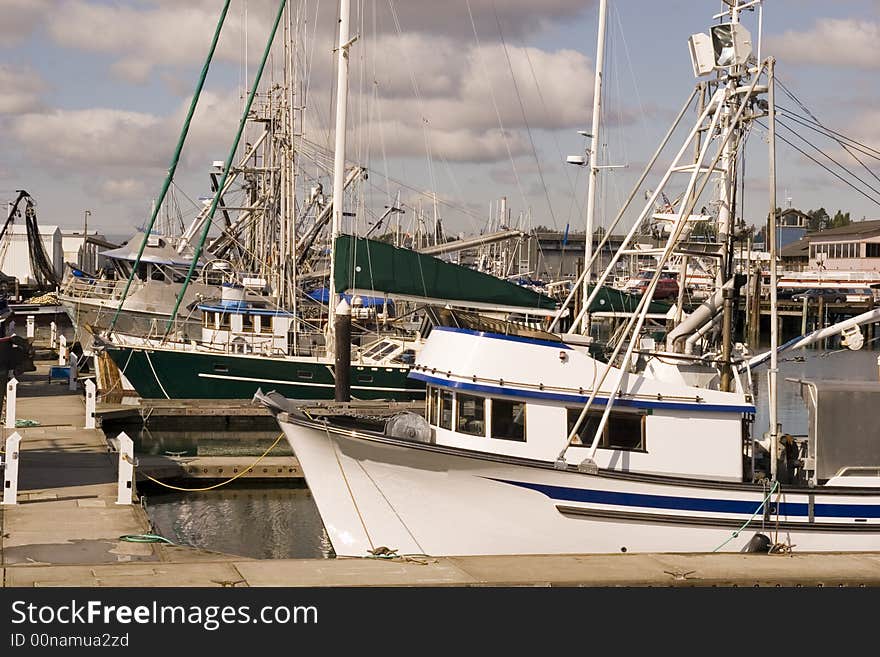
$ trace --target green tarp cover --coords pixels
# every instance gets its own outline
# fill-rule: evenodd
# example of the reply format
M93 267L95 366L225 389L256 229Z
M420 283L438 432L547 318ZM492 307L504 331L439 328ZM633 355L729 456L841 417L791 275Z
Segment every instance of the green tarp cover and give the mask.
M538 309L553 310L558 306L555 300L529 289L465 267L443 261L433 256L420 254L412 250L397 248L387 243L348 235L340 235L336 240L336 255L334 273L334 290L339 293L351 290L365 290L433 299Z
M641 297L624 292L604 285L590 305L590 312L616 312L629 313L634 312L637 307ZM648 312L651 313L663 314L667 313L671 306L667 303L652 300L649 305ZM592 292L594 286L590 286L590 292Z

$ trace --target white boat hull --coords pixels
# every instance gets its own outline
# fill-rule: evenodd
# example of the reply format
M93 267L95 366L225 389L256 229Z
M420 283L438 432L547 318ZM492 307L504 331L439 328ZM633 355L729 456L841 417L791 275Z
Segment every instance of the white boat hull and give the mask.
M573 470L561 471L536 462L532 464L334 428L280 416L280 425L300 462L337 556L366 556L381 546L406 554L440 555L743 551L756 533L767 535L772 543L802 551L880 551L880 495L875 491L808 490L772 492L756 486L628 476L590 475Z

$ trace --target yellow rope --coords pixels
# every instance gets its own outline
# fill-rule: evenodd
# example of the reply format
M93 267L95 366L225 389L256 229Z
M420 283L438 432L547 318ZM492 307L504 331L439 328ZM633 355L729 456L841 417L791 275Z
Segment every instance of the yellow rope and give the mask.
M200 492L215 489L230 483L245 474L259 464L262 459L273 449L274 449L284 436L284 433L281 433L274 442L254 463L244 470L227 480L207 487L195 488L184 488L165 483L144 473L144 476L151 481L163 487L178 491L187 492Z

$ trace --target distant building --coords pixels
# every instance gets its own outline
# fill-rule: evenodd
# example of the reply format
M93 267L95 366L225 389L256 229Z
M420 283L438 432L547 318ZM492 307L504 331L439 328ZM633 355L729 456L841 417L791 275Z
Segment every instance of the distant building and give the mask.
M809 266L814 269L860 271L880 271L880 219L853 223L846 226L821 231L805 236L809 244Z
M778 252L781 265L785 271L803 271L809 268L810 241L806 238L802 238L796 241L791 242L782 247Z
M786 246L802 239L807 233L808 222L810 217L801 211L791 208L782 211L779 215L777 223L777 248L781 249Z
M95 273L99 266L98 257L99 248L105 248L112 245L106 242L105 236L96 231L88 231L89 242L85 240L82 230L63 229L62 237L63 263L68 263L90 273Z
M8 226L7 230L0 245L0 269L5 275L15 277L21 286L31 286L37 283L32 267L27 230L25 224L13 224ZM57 226L49 225L41 225L39 229L41 241L48 260L59 279L63 273L63 255L61 229Z
M560 231L535 231L529 236L528 261L533 277L548 281L576 278L583 267L586 241L584 233L571 233L567 235ZM623 242L624 236L612 235L603 249L593 271L600 272L607 266L613 255ZM594 253L602 238L600 234L595 234L593 242Z

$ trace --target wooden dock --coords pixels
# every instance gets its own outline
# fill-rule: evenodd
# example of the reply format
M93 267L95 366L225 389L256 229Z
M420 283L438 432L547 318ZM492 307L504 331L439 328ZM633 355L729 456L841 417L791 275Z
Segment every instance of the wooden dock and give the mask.
M167 400L134 398L128 403L99 403L96 407L96 419L98 424L108 421L154 421L164 418L205 417L272 417L265 407L246 400L191 400L179 399Z
M124 536L152 531L146 510L139 504L117 504L118 457L100 430L83 428L85 412L82 391L70 392L65 382L48 382L48 362L41 362L37 373L23 375L18 387L18 417L39 422L39 426L21 428L19 503L0 507L0 573L4 587L109 587L232 587L277 586L287 587L458 586L746 587L767 586L840 587L880 586L880 553L708 554L502 555L443 557L401 555L388 558L302 559L260 560L171 544L127 542ZM196 460L140 457L140 466L158 474L164 469L201 468L189 476L227 477L237 465L213 463L215 470L206 472L204 464ZM291 467L295 460L289 457L281 462L270 459L261 464L265 469Z

